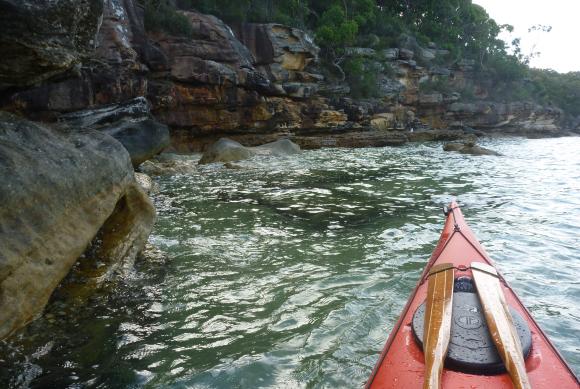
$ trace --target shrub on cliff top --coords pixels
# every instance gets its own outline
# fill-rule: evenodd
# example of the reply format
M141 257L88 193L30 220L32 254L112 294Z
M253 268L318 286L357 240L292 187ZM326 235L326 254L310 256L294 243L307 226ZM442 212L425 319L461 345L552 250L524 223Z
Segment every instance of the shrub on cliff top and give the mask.
M334 5L322 14L321 20L316 32L317 42L323 46L342 47L352 45L356 38L358 33L358 23L353 20L348 20L344 10L338 5Z
M171 35L190 37L193 35L193 30L189 20L186 16L180 13L166 0L141 0L145 10L144 18L145 30L152 32L165 32Z
M378 77L381 70L377 62L361 57L354 57L345 61L344 66L345 79L351 90L352 97L357 98L371 98L380 96L379 89Z

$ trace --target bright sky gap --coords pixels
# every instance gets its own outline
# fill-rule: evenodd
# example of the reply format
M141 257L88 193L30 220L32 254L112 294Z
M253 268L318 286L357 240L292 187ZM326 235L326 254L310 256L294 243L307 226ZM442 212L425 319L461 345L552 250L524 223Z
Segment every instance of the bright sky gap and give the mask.
M577 46L577 40L580 35L580 23L578 23L578 15L580 15L580 0L552 0L548 2L544 0L474 0L473 3L483 6L491 17L499 24L510 24L514 26L514 32L510 34L504 34L500 37L509 43L514 38L520 37L522 50L525 55L533 51L538 51L542 54L530 61L530 67L552 69L562 73L573 71L580 71L580 51ZM527 32L530 27L537 24L548 25L552 26L552 30L548 33L542 32Z

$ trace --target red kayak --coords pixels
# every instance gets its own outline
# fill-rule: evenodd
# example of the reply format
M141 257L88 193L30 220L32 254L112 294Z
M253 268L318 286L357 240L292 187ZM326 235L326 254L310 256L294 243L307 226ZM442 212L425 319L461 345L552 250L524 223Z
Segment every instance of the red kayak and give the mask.
M496 270L493 262L467 225L457 204L453 201L446 210L447 218L439 241L419 281L391 333L367 384L367 388L520 388L579 389L580 383L576 376L505 280Z

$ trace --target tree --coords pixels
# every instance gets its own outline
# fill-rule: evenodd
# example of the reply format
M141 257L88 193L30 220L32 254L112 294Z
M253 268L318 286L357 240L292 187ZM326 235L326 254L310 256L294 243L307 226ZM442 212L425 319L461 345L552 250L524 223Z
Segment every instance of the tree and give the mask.
M316 31L316 37L321 46L336 48L348 46L353 44L357 36L358 30L358 24L356 21L347 19L346 13L340 5L335 4L323 13Z

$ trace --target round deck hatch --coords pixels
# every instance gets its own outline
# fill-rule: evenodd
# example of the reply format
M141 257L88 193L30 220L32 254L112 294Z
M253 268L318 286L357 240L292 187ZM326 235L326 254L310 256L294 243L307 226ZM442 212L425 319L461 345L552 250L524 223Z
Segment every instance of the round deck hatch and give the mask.
M490 336L480 302L477 294L468 292L455 292L453 299L453 312L451 328L451 336L445 367L454 370L474 374L497 374L505 372L505 367ZM531 347L531 333L525 320L510 306L510 311L523 349L524 357L528 357ZM413 318L412 327L415 338L422 349L423 345L423 337L425 306L425 302L416 309Z

